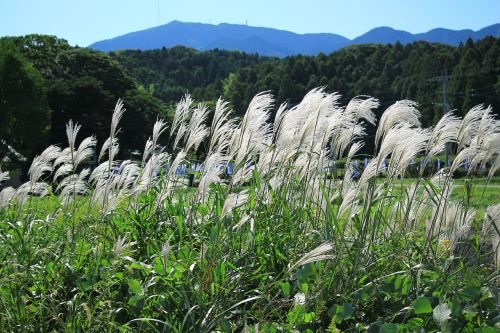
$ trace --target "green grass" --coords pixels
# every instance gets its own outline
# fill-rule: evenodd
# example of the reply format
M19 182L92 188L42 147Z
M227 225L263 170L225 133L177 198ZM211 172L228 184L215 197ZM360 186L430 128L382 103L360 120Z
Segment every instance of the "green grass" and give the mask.
M440 327L432 318L432 308L441 303L461 310L465 305L481 311L472 315L459 311L446 323L452 327L483 326L494 323L485 314L496 312L495 307L490 308L494 289L485 286L492 279L483 256L475 257L484 263L469 270L440 247L430 252L421 248L425 240L417 225L413 235L400 230L359 249L357 236L362 230L361 221L336 220L332 214L320 219L314 206L296 206L276 192L271 203L266 205L251 201L222 220L218 218L227 190L221 187L214 187L207 205L192 200L195 194L191 188L177 190L173 201L166 201L163 210L153 212L149 210L154 194L143 196L137 209L125 210L126 203L114 213L104 218L88 206L87 198L79 197L75 205L62 209L54 197L33 199L21 212L23 219L13 224L18 212L15 206L2 213L0 257L3 264L0 269L1 327L6 331L179 331L241 330L246 324L251 331L258 329L265 332L297 330L357 330L355 323L374 323L387 329L392 323L401 329L424 327ZM289 267L303 255L328 239L337 239L333 260L313 262L289 271ZM482 198L473 193L471 205L480 211L499 199L495 188L487 188ZM231 229L245 213L251 213L255 222L252 229L247 222L238 232ZM297 295L306 295L307 305L293 303ZM253 182L245 188L255 194L259 185ZM405 189L414 180L406 179L401 182ZM458 194L464 181L456 181ZM421 304L429 301L430 311ZM371 216L378 212L376 203ZM75 230L70 228L76 217ZM119 239L125 240L120 248Z
M256 96L238 129L233 126L223 103L219 103L212 128L203 123L209 112L203 106L194 110L187 96L176 111L177 127L189 130L178 138L183 149L168 156L156 143L166 124L158 120L141 162L124 161L119 172L114 172L115 128L110 133L111 150L92 177L79 161L88 160L95 149L93 140L87 139L77 147L74 141L79 127L71 123L67 126L69 148L62 150L51 146L32 162L29 181L16 190L5 188L0 193L0 332L438 332L495 332L500 329L499 292L500 273L498 210L499 197L500 177L487 181L463 170L449 170L437 184L426 176L436 171L423 169L420 178L399 178L418 174L410 161L423 155L429 158L447 142L457 142L457 158L476 153L478 164L500 154L489 147L487 138L498 138L498 123L486 109L475 109L467 119L443 118L449 134L442 139L417 126L418 111L407 101L389 108L377 162L392 157L387 173L371 163L357 181L348 177L333 179L323 166L330 165L336 153L342 162L347 149L358 148L354 134L363 132L362 118L373 121L370 109L379 104L375 99L355 100L350 109L338 110L335 95L326 95L321 89L312 91L303 103L285 113L275 129L268 127L273 98L265 93ZM209 152L196 188L188 188L175 172L177 164L191 154L198 142ZM229 161L235 161L235 175L221 179L221 168ZM119 102L113 116L115 126L124 110ZM168 164L172 168L155 175ZM339 163L338 177L344 175Z

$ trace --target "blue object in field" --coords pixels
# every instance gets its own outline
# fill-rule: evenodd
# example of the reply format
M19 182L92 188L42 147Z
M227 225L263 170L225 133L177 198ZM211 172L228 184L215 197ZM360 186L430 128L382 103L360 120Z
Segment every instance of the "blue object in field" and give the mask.
M357 169L359 165L359 161L358 160L354 160L356 161L354 162L356 167Z
M424 165L424 161L422 160L420 160L420 170L422 170Z
M439 158L437 161L437 169L440 170L441 168L441 162Z
M352 173L352 179L355 180L359 180L359 179L361 175L359 171L355 170Z
M233 165L230 161L230 163L228 163L227 168L227 173L228 175L232 175L233 173Z
M465 159L464 162L464 170L467 171L468 169L468 159Z
M433 163L432 165L432 159L430 159L429 162L429 168L432 168Z
M364 161L364 167L366 168L368 165L368 161L369 163L368 158L365 158Z
M181 167L181 174L184 175L186 174L186 164L182 164Z

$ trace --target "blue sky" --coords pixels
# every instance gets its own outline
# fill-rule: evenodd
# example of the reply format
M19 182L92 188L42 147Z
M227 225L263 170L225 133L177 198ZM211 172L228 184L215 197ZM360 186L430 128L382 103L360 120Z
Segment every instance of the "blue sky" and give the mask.
M500 0L304 0L160 0L0 0L0 36L21 35L32 33L52 34L66 39L73 45L86 46L96 41L151 27L174 20L217 24L222 22L244 24L290 30L298 33L327 32L340 34L352 39L377 26L389 26L414 33L424 32L436 27L455 29L469 28L475 30L500 22Z

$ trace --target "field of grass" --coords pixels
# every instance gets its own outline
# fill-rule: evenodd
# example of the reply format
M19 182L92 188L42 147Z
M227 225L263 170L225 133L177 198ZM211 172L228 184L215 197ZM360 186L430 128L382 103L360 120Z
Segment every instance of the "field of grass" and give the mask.
M226 103L218 101L211 124L205 124L209 109L194 105L188 96L179 103L171 130L160 120L156 124L141 161L116 161L122 105L118 103L111 124L110 139L100 147L100 165L94 170L87 170L80 164L91 157L97 144L93 138L78 139L78 125L71 123L67 126L68 148L50 147L33 161L28 182L17 189L4 188L0 193L0 331L11 332L345 332L497 332L500 328L499 296L500 178L494 176L499 160L500 124L487 109L473 108L464 119L448 115L434 129L421 129L415 105L405 100L390 107L378 122L376 155L357 180L349 167L335 180L324 170L335 160L355 158L364 134L364 122L375 122L372 110L379 102L372 98L354 99L345 108L337 104L338 97L314 89L293 109L280 108L273 124L269 118L273 100L269 94L256 95L239 125L230 118ZM480 165L495 159L487 179L470 173L459 179L452 179L459 163L431 177L401 178L414 158L434 159L449 141L456 145L455 160L466 158ZM196 151L202 145L208 153L193 189L175 171L190 152ZM157 143L160 136L169 137L174 147L172 152L163 152ZM222 174L229 161L235 164L235 173L228 178ZM380 162L390 157L387 169L380 168Z

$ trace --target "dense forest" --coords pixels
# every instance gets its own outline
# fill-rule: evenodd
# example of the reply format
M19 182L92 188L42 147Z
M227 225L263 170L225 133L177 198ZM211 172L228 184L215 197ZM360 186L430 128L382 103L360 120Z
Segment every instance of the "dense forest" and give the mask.
M442 77L446 71L448 77L448 94L450 107L462 112L479 103L491 104L499 113L500 73L500 39L489 37L475 43L471 40L456 47L436 43L418 42L405 45L397 43L393 45L358 45L345 48L329 55L321 54L317 56L293 56L282 59L217 50L201 52L181 47L149 51L130 50L110 53L111 57L121 63L138 82L166 103L176 102L187 90L197 99L212 101L222 96L231 102L238 114L242 114L252 97L258 92L269 90L275 94L278 104L287 100L292 104L298 103L306 92L317 86L326 86L329 91L338 91L347 99L360 95L371 95L379 97L384 107L400 99L413 99L420 104L426 125L433 123L442 113L443 87Z
M94 133L101 142L108 136L108 124L117 98L124 98L127 111L122 123L121 153L128 158L134 150L141 149L151 127L158 116L168 118L176 102L188 91L197 100L212 103L221 96L230 102L237 115L242 115L251 98L258 92L269 90L277 97L276 105L286 101L291 105L298 103L307 91L318 86L326 86L328 91L337 91L343 95L344 101L358 95L373 95L381 100L380 114L386 106L400 99L412 99L419 103L425 126L433 124L442 114L444 72L448 75L447 83L450 108L462 114L472 106L481 103L492 105L496 113L500 113L500 39L489 37L476 42L470 40L456 47L420 42L408 44L351 46L328 55L287 57L283 59L219 50L202 52L183 47L145 51L133 50L105 53L83 48L71 47L66 41L52 36L30 35L22 37L7 37L0 40L0 160L13 162L22 160L13 155L17 152L29 159L48 143L58 144L65 141L65 124L70 118L82 124L82 136Z

